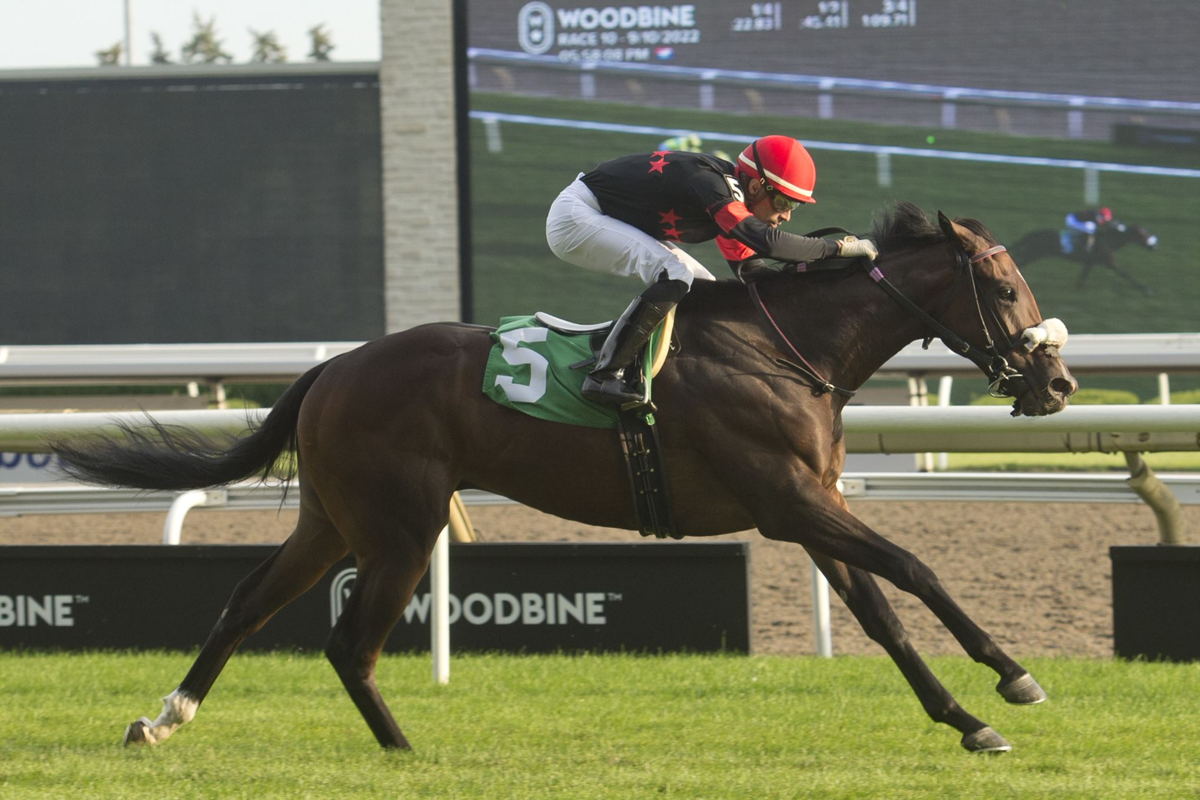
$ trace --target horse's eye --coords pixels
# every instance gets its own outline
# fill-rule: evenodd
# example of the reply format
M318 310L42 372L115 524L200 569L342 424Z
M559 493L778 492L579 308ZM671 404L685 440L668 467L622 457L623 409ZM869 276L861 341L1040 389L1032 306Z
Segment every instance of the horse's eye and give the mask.
M1016 300L1017 294L1015 290L1011 287L1001 287L998 292L998 296L1003 300L1007 302L1012 302Z

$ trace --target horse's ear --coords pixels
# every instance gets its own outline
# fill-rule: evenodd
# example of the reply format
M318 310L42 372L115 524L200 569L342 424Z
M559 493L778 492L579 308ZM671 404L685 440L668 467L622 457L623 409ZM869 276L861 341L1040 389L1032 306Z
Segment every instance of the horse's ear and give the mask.
M951 221L940 209L937 213L940 228L947 237L949 241L960 242L960 241Z

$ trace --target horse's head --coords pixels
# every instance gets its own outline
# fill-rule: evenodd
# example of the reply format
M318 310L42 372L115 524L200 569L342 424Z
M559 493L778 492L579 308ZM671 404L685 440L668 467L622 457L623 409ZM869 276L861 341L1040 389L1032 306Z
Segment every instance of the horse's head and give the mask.
M952 221L939 212L937 229L930 225L923 212L910 204L901 204L876 235L886 256L888 243L923 242L925 246L912 251L930 276L922 306L929 336L941 338L947 346L976 363L988 377L992 394L1014 397L1013 414L1035 416L1053 414L1065 408L1078 386L1059 354L1068 337L1065 326L1057 319L1043 319L1034 295L1010 256L979 221L968 219ZM930 251L944 253L940 269L928 260ZM929 226L922 232L903 232L896 229L922 225Z
M1124 223L1119 221L1115 221L1110 225L1128 241L1139 245L1147 249L1153 250L1158 245L1158 237L1142 226Z

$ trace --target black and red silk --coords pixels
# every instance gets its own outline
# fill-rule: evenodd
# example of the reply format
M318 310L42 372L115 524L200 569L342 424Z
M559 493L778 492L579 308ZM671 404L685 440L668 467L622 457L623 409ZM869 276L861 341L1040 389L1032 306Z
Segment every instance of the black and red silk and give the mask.
M696 243L714 239L727 261L738 262L757 256L785 261L816 261L836 254L836 245L829 241L788 233L764 223L752 214L743 201L732 164L708 154L670 151L656 151L652 153L624 156L605 162L583 175L582 179L596 197L603 213L631 225L657 240Z

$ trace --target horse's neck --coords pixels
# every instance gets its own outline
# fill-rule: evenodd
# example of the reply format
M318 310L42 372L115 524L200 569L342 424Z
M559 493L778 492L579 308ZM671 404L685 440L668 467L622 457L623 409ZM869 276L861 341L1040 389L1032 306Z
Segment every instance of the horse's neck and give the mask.
M922 326L869 278L865 272L846 275L834 284L809 276L780 277L760 283L760 295L772 318L803 359L834 385L855 391L877 370L907 344L922 335ZM780 356L792 362L795 356L748 295L740 294L733 305L739 312L729 317L731 325L753 328L754 336L745 339L764 356L772 360Z

